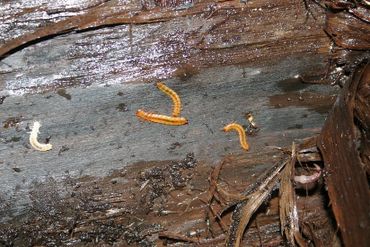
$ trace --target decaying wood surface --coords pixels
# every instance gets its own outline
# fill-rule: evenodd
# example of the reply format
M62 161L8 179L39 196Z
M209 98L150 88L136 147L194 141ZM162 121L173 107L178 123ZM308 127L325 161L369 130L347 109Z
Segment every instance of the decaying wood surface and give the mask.
M354 5L349 1L345 4L335 3L330 7L334 9L349 10L327 14L326 30L338 46L349 49L364 50L360 58L347 65L347 71L349 77L336 101L325 124L318 140L318 145L324 160L326 171L326 181L330 202L345 246L367 246L370 242L370 237L368 233L370 229L370 199L368 179L369 173L368 150L369 134L369 118L364 116L370 112L369 90L370 80L369 52L370 46L369 38L370 26L368 22L370 18L369 3Z
M287 162L285 167L281 174L281 187L279 193L280 220L283 232L289 245L294 246L296 241L301 246L307 246L301 235L299 228L299 218L295 216L298 215L298 211L296 201L296 195L292 179L295 173L295 169L294 168L297 161L295 144L293 142L292 149L291 159Z
M358 148L356 133L354 110L355 106L355 100L358 90L362 88L367 88L370 83L370 65L366 62L356 72L352 81L346 85L334 106L332 111L324 126L319 139L318 144L323 156L327 172L326 180L333 210L342 232L343 239L346 246L366 246L370 241L370 236L367 234L370 230L370 198L365 166L361 161ZM370 112L369 102L367 104L359 106L361 112Z
M336 200L352 186L362 186L354 200L362 203L366 198L367 184L353 179L340 187L335 187L348 174L364 179L365 170L369 171L368 73L363 72L349 105L344 104L341 110L354 115L361 124L343 121L344 116L330 115L321 136L321 144L339 135L329 124L333 119L352 129L356 127L359 131L350 133L349 140L361 140L360 152L345 156L357 159L357 166L334 172L341 160L326 164L333 156L320 145L324 161L316 146L316 138L299 141L319 134L339 90L343 99L354 70L368 56L368 7L362 2L356 5L324 1L126 1L40 1L25 2L19 1L0 1L0 140L0 246L80 246L113 245L153 246L176 245L225 246L235 227L240 246L282 246L297 243L297 223L304 243L320 246L338 246L355 242L354 237L365 232L368 222L362 217L369 203L357 206L359 211L347 215L348 203ZM180 95L183 105L182 114L189 119L189 125L177 127L142 122L136 118L135 111L140 108L156 112L171 112L171 101L151 84L162 79ZM325 190L325 185L318 180L311 190L294 190L292 181L282 175L292 176L295 168L299 174L309 174L311 163L318 163L331 177L326 178L329 194ZM234 133L223 133L220 128L232 121L248 124L245 114L252 112L259 129L249 134L250 152L243 152ZM259 192L253 191L259 202L235 201L237 195L248 196L248 188L259 188L265 174L287 155L291 156L290 165ZM29 128L33 121L42 121L39 141L53 143L53 150L43 153L32 150L28 142ZM280 224L281 207L289 215L297 211L293 230ZM227 196L233 196L236 207L226 210L218 193L221 187ZM282 198L278 198L277 183L282 183ZM237 221L237 212L246 212L242 218L243 224ZM355 226L348 216L363 220ZM291 151L292 141L297 142L297 153ZM211 172L216 164L222 164L222 169ZM365 244L367 235L355 240ZM301 80L318 83L304 85ZM288 216L283 222L290 224ZM223 212L222 217L215 212Z
M317 15L317 20L306 18L304 4L300 2L283 0L271 2L266 0L243 3L236 1L203 1L195 3L192 7L177 10L157 7L148 3L146 8L140 1L133 1L129 4L110 1L92 6L86 3L56 6L54 2L21 8L15 8L13 2L3 3L2 11L5 22L0 27L0 52L2 59L0 66L0 88L2 95L41 91L58 87L92 85L110 85L131 82L141 83L146 81L169 78L174 76L186 78L205 67L248 63L257 66L293 56L304 58L312 54L321 54L324 58L318 58L317 62L323 61L329 51L330 41L323 30L324 20L323 10L315 5L310 6ZM301 75L311 71L296 71ZM9 51L18 51L9 57ZM144 21L135 25L136 19ZM322 71L315 69L318 75ZM244 75L248 76L248 68Z

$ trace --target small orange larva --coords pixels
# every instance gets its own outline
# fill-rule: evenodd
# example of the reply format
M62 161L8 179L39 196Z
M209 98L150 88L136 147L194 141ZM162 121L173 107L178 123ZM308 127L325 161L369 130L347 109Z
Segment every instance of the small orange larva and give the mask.
M162 115L151 113L146 112L140 109L136 111L136 116L147 121L168 125L178 126L180 125L184 125L188 123L188 121L186 118L180 117L174 117L163 115Z
M249 144L247 143L245 130L244 129L240 124L235 123L231 123L227 125L223 128L223 131L228 132L226 131L234 130L238 132L240 141L240 144L243 149L247 151L249 150Z
M159 82L157 83L156 84L157 88L166 94L172 99L173 103L173 108L172 115L173 117L177 117L180 115L181 107L181 101L179 95L174 91L165 85L164 83Z
M36 121L35 121L32 128L31 129L29 140L32 147L37 150L40 151L44 151L42 152L48 151L52 149L52 145L50 143L46 144L39 143L37 139L38 133L39 135L39 130L41 126L40 122Z

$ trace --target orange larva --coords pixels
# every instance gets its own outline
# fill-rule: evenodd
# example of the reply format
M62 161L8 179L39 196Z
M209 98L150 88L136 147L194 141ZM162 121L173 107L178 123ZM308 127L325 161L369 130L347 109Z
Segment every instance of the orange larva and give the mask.
M223 128L223 131L228 132L226 131L234 130L238 132L240 141L240 144L243 149L247 151L249 150L249 144L247 143L245 130L244 129L240 124L235 123L231 123L227 125Z
M166 94L172 99L173 103L173 108L172 115L173 117L177 117L180 115L181 107L181 102L180 98L177 93L165 85L164 83L159 82L157 83L156 84L157 88Z
M180 117L174 117L170 116L162 115L151 113L146 112L140 109L136 111L136 116L147 121L168 125L178 126L180 125L184 125L188 123L188 121L186 118Z

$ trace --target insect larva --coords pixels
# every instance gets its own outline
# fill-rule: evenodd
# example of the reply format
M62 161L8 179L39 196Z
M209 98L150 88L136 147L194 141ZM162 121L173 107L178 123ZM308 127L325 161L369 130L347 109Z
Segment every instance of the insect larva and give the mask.
M321 168L316 164L314 164L315 168L315 172L311 175L306 175L294 176L294 180L298 186L296 187L301 188L305 186L303 185L308 185L313 183L317 181L318 181L321 176Z
M37 150L40 151L47 151L52 149L52 145L50 143L46 144L39 143L37 139L38 133L39 135L39 130L41 126L40 122L36 121L35 121L32 128L31 129L29 140L32 147Z
M180 115L181 107L181 102L180 98L177 93L165 85L164 83L159 82L157 83L156 84L157 88L166 94L172 99L173 103L173 108L172 115L173 117L177 117Z
M175 126L184 125L188 123L188 121L186 118L180 117L174 117L170 116L162 115L151 113L146 112L140 109L136 112L136 116L143 119L151 122L164 124L167 125L171 125Z
M241 146L244 149L248 151L249 149L249 144L247 142L246 138L246 134L244 128L240 125L236 123L231 123L227 125L223 128L223 131L228 132L226 131L234 130L238 132Z

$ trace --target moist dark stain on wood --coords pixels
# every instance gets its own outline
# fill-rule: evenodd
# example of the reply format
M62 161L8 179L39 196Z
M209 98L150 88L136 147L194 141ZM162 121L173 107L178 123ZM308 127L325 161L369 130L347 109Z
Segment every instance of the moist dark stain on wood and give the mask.
M303 125L301 124L296 124L292 126L288 126L287 128L288 130L291 129L302 129L303 127Z
M67 100L71 100L72 96L66 92L66 89L62 88L58 89L57 90L57 94L67 99Z
M175 73L174 71L174 76L177 77L182 80L185 81L195 75L199 73L199 70L195 65L191 64L184 64L176 68Z
M278 87L282 90L287 93L290 92L296 92L302 90L303 90L309 87L309 84L303 83L302 83L301 79L292 77L294 78L289 78L285 80L283 80L277 83L277 87Z
M125 112L129 110L127 105L124 103L120 103L116 108L117 110L121 112Z
M304 107L322 114L327 114L330 110L336 98L336 95L323 95L315 93L307 92L302 93L295 91L287 93L269 96L271 106L278 108L287 107L291 106L292 107Z

